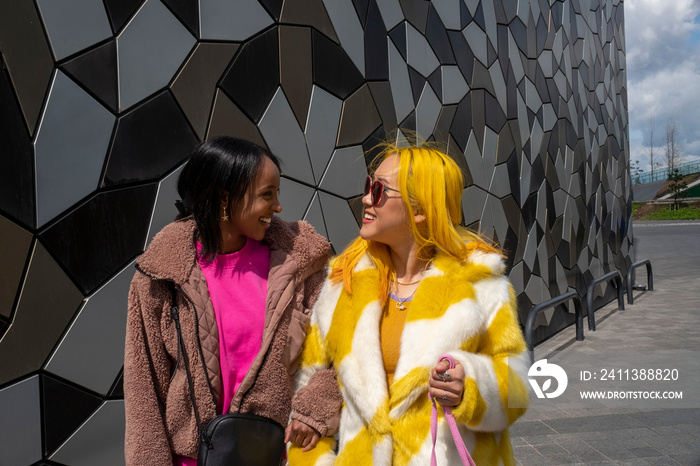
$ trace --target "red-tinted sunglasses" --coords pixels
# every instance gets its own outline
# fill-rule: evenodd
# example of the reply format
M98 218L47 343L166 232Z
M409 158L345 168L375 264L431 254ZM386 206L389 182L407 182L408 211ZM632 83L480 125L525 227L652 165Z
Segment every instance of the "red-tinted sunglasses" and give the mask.
M382 194L387 191L399 192L398 190L384 186L381 181L373 181L369 175L366 179L364 187L364 197L371 192L371 200L372 206L376 206L381 200Z

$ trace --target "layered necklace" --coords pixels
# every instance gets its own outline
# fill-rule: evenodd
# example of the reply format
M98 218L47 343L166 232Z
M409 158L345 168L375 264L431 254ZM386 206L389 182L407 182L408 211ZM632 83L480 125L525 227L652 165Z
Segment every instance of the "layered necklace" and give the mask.
M398 296L392 292L389 293L390 297L396 301L395 305L398 310L403 311L408 307L404 303L412 301L414 295L419 287L415 287L417 288L406 298L402 298ZM401 285L405 286L414 285L420 282L423 278L421 273L421 278L413 282L407 283L402 283L397 280L395 282L396 285Z

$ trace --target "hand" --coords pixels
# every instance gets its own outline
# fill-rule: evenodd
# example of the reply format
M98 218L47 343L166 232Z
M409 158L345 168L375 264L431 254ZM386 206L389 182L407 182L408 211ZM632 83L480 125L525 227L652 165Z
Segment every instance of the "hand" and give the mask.
M457 406L461 401L463 396L465 375L463 366L456 360L454 369L449 369L449 361L443 358L431 371L431 377L429 381L429 392L433 399L444 406Z
M318 431L317 431L312 427L298 420L292 420L287 427L285 431L285 443L291 442L298 446L303 448L302 452L306 452L314 449L321 437Z

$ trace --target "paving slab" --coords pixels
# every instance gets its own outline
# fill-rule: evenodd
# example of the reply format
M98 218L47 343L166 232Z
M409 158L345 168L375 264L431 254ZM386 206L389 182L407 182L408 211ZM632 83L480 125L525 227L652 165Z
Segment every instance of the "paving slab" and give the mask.
M565 370L568 379L565 391L555 398L547 398L559 385L555 380L546 391L540 377L534 378L545 398L537 398L534 392L528 412L510 428L517 465L648 465L700 465L700 221L633 222L634 246L631 257L633 262L649 259L652 265L653 291L639 289L633 293L633 304L629 304L625 296L625 310L619 310L616 300L595 311L596 331L590 331L584 322L584 341L576 341L574 327L567 328L535 347L534 361L546 359L548 364L555 364ZM647 285L646 267L637 267L634 284ZM600 398L590 398L595 391Z

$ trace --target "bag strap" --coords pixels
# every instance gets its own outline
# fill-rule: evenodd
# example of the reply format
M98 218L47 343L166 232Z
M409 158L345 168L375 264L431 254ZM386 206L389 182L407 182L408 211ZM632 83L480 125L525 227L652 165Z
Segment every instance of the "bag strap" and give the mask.
M167 281L170 286L172 299L171 308L171 314L175 323L178 341L178 360L180 356L180 350L182 350L182 358L185 367L191 401L193 407L197 428L198 435L211 447L211 442L201 427L201 424L194 396L194 388L184 341L182 335L179 317L179 309L176 300L176 295L177 291L173 282Z
M444 414L450 428L451 434L462 462L463 466L476 466L467 449L460 434L455 420L450 407L442 405ZM431 422L432 449L431 460L431 466L437 466L437 462L435 449L437 437L437 433L438 415L436 403L432 396L429 395L432 403ZM448 360L450 369L455 368L455 363L453 357L448 354L443 354L438 361Z

